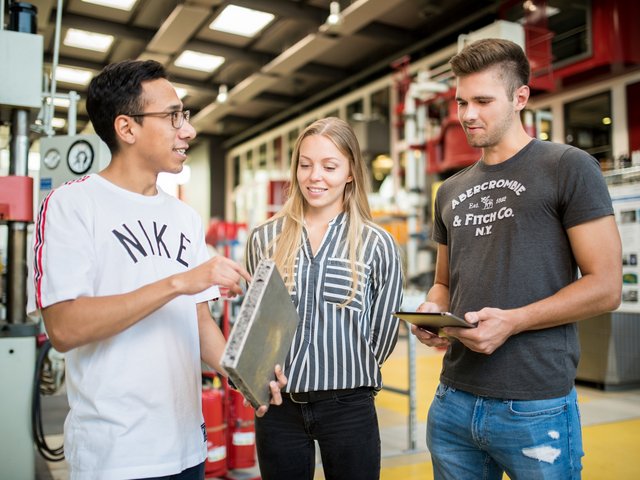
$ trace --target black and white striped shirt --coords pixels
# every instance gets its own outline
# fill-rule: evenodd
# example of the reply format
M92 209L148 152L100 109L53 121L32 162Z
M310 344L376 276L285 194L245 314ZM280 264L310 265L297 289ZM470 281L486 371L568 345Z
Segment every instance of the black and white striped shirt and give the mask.
M295 285L291 295L298 312L300 320L284 369L289 381L284 390L290 392L320 391L368 386L380 389L382 385L380 366L392 351L397 340L399 321L391 314L399 309L402 299L402 276L400 255L391 235L376 225L365 225L363 229L363 255L357 265L359 272L358 288L355 297L344 307L340 307L350 296L353 286L347 243L347 215L342 213L332 220L319 248L314 256L305 230L295 267ZM281 230L284 219L280 218L263 224L252 231L247 245L246 258L247 269L252 275L261 258L271 258L273 252L267 250Z

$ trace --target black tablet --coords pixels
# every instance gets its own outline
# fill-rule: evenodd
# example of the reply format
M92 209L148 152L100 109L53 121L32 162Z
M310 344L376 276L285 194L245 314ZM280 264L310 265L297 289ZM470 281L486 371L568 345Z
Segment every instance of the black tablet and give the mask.
M394 313L395 316L419 327L436 333L442 327L452 327L475 328L478 324L473 324L449 312L407 312L399 311Z

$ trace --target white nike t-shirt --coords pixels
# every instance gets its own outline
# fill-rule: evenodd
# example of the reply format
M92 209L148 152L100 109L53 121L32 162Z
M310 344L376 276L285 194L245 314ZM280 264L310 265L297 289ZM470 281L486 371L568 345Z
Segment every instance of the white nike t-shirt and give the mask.
M72 479L118 479L170 475L202 462L207 454L201 407L201 367L196 304L219 297L217 286L197 295L178 297L133 326L111 338L74 349L66 354L66 379L70 411L65 423L65 455L69 464ZM160 279L195 267L208 259L201 220L192 208L161 191L151 198L119 188L97 175L90 175L54 190L42 205L34 234L34 269L35 299L30 299L30 310L83 296L105 296L129 292Z

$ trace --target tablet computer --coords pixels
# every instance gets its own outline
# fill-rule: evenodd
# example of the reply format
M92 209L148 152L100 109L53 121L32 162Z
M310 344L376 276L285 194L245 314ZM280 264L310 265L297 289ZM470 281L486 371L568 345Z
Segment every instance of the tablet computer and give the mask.
M394 313L395 316L421 328L437 333L440 328L445 327L452 327L475 328L477 324L470 323L463 319L449 312L407 312L399 311Z

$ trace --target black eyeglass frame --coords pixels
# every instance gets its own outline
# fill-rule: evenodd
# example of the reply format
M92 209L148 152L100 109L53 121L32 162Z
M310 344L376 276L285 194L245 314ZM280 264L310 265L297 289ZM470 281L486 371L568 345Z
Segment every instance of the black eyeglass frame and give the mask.
M190 110L175 110L177 111L161 112L152 112L134 113L130 113L124 114L131 117L144 117L146 116L163 117L171 116L171 123L173 128L178 129L182 128L185 121L188 122L190 121Z

